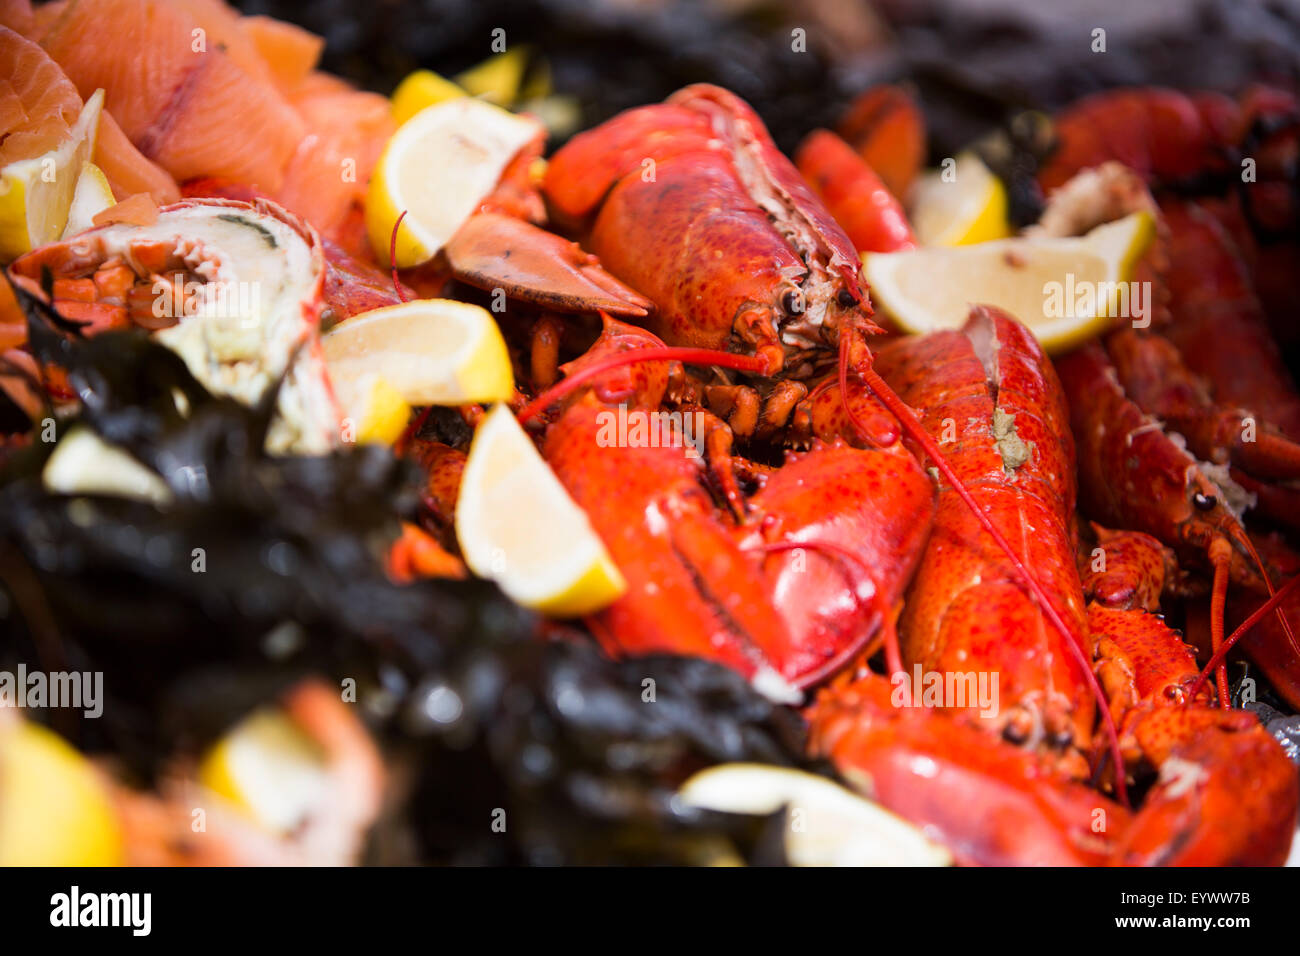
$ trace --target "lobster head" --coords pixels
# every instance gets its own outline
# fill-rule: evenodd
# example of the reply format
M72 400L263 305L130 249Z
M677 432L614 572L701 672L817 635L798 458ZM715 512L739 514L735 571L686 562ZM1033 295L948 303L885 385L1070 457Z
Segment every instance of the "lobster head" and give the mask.
M755 111L732 93L712 85L698 84L682 89L662 104L632 109L573 139L550 161L542 188L553 221L578 234L607 270L655 302L658 309L646 324L669 344L728 350L764 356L771 371L811 372L813 354L838 343L842 329L877 330L860 276L860 257L849 239L776 146Z

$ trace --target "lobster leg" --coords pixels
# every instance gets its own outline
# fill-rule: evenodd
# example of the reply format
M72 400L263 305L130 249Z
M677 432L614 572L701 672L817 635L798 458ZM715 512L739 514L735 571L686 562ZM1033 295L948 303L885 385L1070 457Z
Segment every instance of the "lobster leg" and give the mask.
M1300 444L1296 444L1252 413L1238 409L1224 409L1216 405L1201 380L1187 368L1178 350L1165 338L1122 328L1106 338L1106 349L1127 395L1149 414L1155 416L1186 438L1190 449L1201 459L1218 464L1229 463L1260 479L1291 480L1300 478Z
M1259 614L1265 603L1259 596L1252 594L1232 594L1228 610L1230 621L1237 630L1245 629L1239 640L1247 656L1263 674L1276 693L1294 709L1300 709L1300 642L1286 632L1275 614ZM1276 568L1281 578L1294 581L1300 573L1300 555L1276 535L1254 536L1258 549L1271 567ZM1295 619L1300 613L1300 600L1286 594L1279 606L1287 619ZM1279 596L1288 590L1288 585L1278 588Z

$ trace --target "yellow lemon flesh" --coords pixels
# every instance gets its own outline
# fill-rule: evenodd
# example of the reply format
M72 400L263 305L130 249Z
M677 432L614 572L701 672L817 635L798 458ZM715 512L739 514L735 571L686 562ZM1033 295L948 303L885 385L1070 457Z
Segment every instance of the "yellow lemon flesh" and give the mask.
M496 187L507 165L523 147L545 132L536 119L516 115L478 99L463 97L447 100L425 108L400 126L384 149L368 189L365 212L369 239L382 264L388 261L391 239L399 217L406 212L396 236L395 261L399 268L416 266L432 258Z
M0 866L118 866L123 860L123 835L110 796L91 764L57 734L39 725L22 720L0 721Z
M1013 233L1007 218L1007 195L1002 183L974 153L963 153L958 156L950 172L934 171L923 176L914 187L910 218L918 241L922 245L965 245L1001 239Z
M82 169L93 153L104 99L104 90L96 90L83 107L67 138L58 146L42 155L11 163L0 170L0 261L9 261L38 247L60 239L64 231Z
M67 238L92 227L94 216L115 204L113 193L106 177L100 168L93 163L87 162L83 166L75 188L73 198L69 208L67 219L61 238Z
M472 96L480 97L492 103L505 107L513 105L519 97L529 51L525 45L513 47L492 56L455 77L457 84Z
M410 418L411 406L389 382L377 373L366 373L355 379L335 374L332 379L339 402L345 416L344 427L345 438L361 443L391 444L401 435Z
M1083 236L1067 238L1019 237L959 247L929 247L893 253L864 254L864 272L874 305L904 331L920 333L961 327L974 303L1001 307L1029 327L1049 353L1061 353L1112 327L1116 318L1141 319L1140 312L1151 309L1150 291L1131 281L1132 271L1154 235L1154 223L1149 213L1139 212L1098 227Z
M479 576L493 579L517 603L555 617L572 617L593 613L618 598L626 589L625 581L583 512L566 491L506 406L499 405L486 415L477 428L463 475L455 516L456 533L467 564Z
M299 825L312 808L328 797L330 783L324 756L318 747L289 717L279 710L269 709L256 712L242 721L215 744L201 762L198 774L199 782L237 807L269 831L286 834Z
M942 866L952 864L951 854L908 822L822 776L771 765L736 763L707 768L685 781L677 798L690 807L739 814L769 815L785 807L788 815L784 840L787 857L791 864L805 866Z
M344 384L344 392L365 391L371 376L378 376L403 401L411 405L456 405L474 402L505 401L514 395L513 375L506 344L492 316L479 306L452 300L416 300L363 313L343 321L322 336L322 345L332 380ZM390 396L380 396L387 409L378 413L390 423L400 416ZM369 398L375 398L371 384Z
M398 85L391 98L391 110L396 122L401 125L426 108L448 100L466 96L466 91L455 83L430 70L419 70L411 73Z

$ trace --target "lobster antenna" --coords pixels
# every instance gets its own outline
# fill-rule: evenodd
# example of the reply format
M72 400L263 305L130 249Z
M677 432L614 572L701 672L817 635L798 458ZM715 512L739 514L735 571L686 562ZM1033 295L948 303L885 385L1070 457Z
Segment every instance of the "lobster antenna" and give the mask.
M1004 553L1055 629L1062 635L1081 668L1102 715L1111 755L1116 767L1115 779L1117 796L1126 807L1130 806L1122 770L1123 764L1117 729L1104 694L1082 648L1077 644L1059 613L1044 590L958 477L936 443L906 404L871 366L869 349L868 362L854 371L918 444L966 505L981 526ZM849 335L841 336L839 363L841 398L846 412L861 434L867 434L862 423L847 398L847 384Z
M1210 674L1220 665L1237 642L1249 632L1263 617L1277 608L1283 599L1290 595L1300 584L1300 575L1296 575L1289 580L1248 617L1222 644L1214 653L1188 691L1185 704L1190 703L1207 681Z
M1269 596L1274 596L1274 588L1268 571L1248 533L1244 533L1244 528L1240 539L1260 572ZM1300 658L1300 648L1290 622L1280 605L1276 610L1276 615L1286 637L1293 650Z
M767 361L757 356L742 355L719 350L687 347L658 346L643 348L636 348L602 357L588 366L573 373L543 392L521 410L516 418L524 424L593 378L616 367L655 361L675 361L691 364L713 365L761 374L769 369Z
M396 246L398 231L403 220L407 214L408 210L403 210L396 219L390 236L389 258L391 275L395 293L401 302L405 303L409 301L403 291L396 264Z
M1210 545L1210 556L1213 567L1213 582L1211 598L1210 620L1212 653L1217 654L1224 641L1224 616L1231 558L1231 547L1226 538L1217 536ZM1217 695L1221 709L1229 709L1231 705L1228 691L1226 665L1221 661L1216 672Z

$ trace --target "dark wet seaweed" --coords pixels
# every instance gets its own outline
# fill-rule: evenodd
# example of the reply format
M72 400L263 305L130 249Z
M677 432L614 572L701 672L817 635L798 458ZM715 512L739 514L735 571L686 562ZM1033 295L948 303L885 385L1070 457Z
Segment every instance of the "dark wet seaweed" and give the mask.
M670 797L688 773L721 759L793 764L800 760L802 729L793 714L764 700L740 676L709 662L669 657L612 663L580 632L549 644L538 639L538 620L481 581L424 581L400 588L387 580L382 559L401 518L415 515L422 475L383 447L350 448L322 457L271 457L262 450L275 393L252 408L209 394L175 355L139 332L107 333L87 339L40 302L24 294L34 355L61 364L83 403L79 414L57 419L57 435L84 426L117 443L165 479L175 498L167 507L103 495L59 495L44 490L39 474L53 447L40 442L9 459L0 475L0 665L103 671L106 700L99 720L65 709L47 713L56 728L88 752L111 752L136 781L145 785L176 754L196 754L248 710L267 703L305 673L356 681L358 704L396 762L413 768L415 791L385 826L417 834L417 849L397 851L378 838L369 858L379 862L690 862L724 839L755 862L780 862L779 822L684 811ZM490 829L497 807L510 822L504 836ZM655 681L655 700L643 700L646 678ZM176 411L175 391L185 395L189 414ZM447 720L450 698L460 713ZM441 691L442 710L429 703Z

